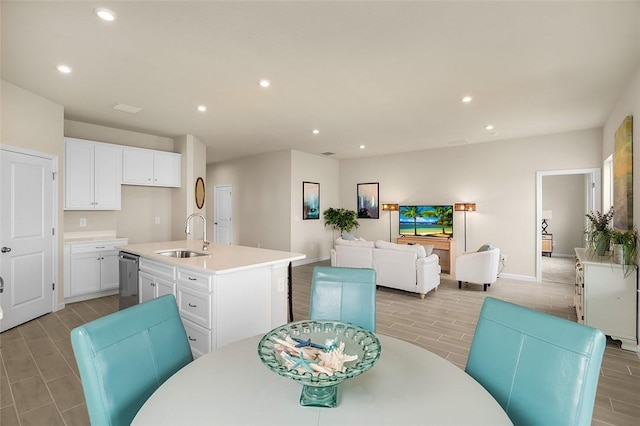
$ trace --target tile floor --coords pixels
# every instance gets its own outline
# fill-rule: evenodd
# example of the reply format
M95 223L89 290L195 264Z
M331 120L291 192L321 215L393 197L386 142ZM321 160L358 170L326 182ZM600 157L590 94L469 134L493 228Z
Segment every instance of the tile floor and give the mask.
M69 304L61 311L47 315L0 334L0 426L23 425L88 425L89 421L68 334L73 327L117 310L117 297L111 296L84 302ZM442 275L442 283L438 291L429 293L423 301L416 295L382 288L377 291L377 332L409 341L439 355L464 369L482 300L488 295L517 303L569 319L575 320L572 298L573 290L573 259L543 258L545 264L542 283L523 282L501 278L486 293L482 291L482 286L466 285L459 291L456 282L446 275ZM640 423L640 359L637 354L621 350L616 342L609 341L605 352L592 425L636 425ZM294 319L307 319L312 265L294 267Z

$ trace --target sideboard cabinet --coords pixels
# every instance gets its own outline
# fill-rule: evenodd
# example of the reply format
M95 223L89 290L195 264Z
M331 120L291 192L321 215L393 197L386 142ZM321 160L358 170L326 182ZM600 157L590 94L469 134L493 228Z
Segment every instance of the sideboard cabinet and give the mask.
M613 263L609 257L598 256L584 248L576 248L576 279L574 300L578 322L600 329L611 338L622 341L622 349L635 351L637 343L637 267L630 270L622 265Z

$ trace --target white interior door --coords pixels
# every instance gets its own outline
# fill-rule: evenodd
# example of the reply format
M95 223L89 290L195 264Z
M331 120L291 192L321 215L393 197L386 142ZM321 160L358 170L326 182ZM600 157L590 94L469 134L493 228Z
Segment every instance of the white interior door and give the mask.
M0 274L4 283L0 299L4 317L0 322L0 332L16 326L47 313L53 311L54 255L54 247L53 226L55 213L54 206L55 182L53 177L54 159L0 149L0 195L2 201L0 207Z
M233 239L232 232L232 189L231 185L215 186L214 211L214 241L217 243L232 244Z

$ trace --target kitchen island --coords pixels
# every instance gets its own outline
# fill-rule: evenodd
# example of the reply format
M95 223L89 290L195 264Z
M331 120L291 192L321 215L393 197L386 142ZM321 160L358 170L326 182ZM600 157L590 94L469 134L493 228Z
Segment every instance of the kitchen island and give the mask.
M174 294L194 355L200 356L227 344L252 336L265 333L287 322L287 282L290 262L306 258L303 254L232 245L211 243L204 251L202 241L183 240L129 245L118 247L121 251L140 256L139 277L139 298L141 302L167 294ZM158 253L177 250L198 252L199 256L183 258L167 256Z

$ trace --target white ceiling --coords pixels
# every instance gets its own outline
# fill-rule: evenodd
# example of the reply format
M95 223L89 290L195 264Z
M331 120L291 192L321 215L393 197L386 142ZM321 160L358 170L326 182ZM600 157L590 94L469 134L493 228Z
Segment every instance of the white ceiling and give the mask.
M284 149L294 149L315 154L330 151L342 159L560 132L601 126L640 63L640 2L519 2L515 1L431 2L210 2L102 2L98 1L46 2L1 2L2 79L63 105L68 119L171 137L192 134L207 146L208 163ZM101 21L93 13L96 6L110 7L119 17L113 24ZM117 102L144 108L134 115L111 109ZM54 67L61 62L74 68L70 75L62 75ZM272 80L271 88L261 89L257 83L262 77ZM483 127L492 123L499 134L491 135ZM469 105L459 101L467 93L475 98ZM198 104L208 105L205 114L195 110Z

